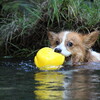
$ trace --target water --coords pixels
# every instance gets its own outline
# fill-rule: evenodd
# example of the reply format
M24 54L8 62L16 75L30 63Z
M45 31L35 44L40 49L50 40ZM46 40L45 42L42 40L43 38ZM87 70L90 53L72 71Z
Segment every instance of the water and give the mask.
M57 71L41 71L37 69L34 65L32 60L26 59L2 59L0 62L0 100L100 100L100 63L92 63L87 66L88 65L84 65L76 68L77 67L72 67L64 66L67 68L63 68Z

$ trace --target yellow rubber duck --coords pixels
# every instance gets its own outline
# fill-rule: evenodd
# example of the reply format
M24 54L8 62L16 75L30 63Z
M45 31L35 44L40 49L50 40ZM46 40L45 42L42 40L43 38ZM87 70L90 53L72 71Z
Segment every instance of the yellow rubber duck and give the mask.
M45 48L40 49L37 53L34 59L35 65L41 70L56 70L62 67L61 65L64 63L65 58L66 57L62 55L62 54L54 52L54 50L53 49L48 47L43 47Z

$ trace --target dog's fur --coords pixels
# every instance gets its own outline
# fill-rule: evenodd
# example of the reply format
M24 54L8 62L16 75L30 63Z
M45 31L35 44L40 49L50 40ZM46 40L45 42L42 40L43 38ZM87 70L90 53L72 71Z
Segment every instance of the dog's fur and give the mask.
M60 32L57 34L53 32L48 32L48 37L50 41L52 49L53 47L54 49L55 50L53 51L58 52L66 56L67 57L71 56L70 57L70 61L71 61L73 65L76 65L80 63L89 62L99 62L100 60L100 53L98 53L94 51L91 50L92 45L93 46L97 39L99 35L99 31L95 31L88 34L83 35L85 34L83 34L71 31L64 31Z

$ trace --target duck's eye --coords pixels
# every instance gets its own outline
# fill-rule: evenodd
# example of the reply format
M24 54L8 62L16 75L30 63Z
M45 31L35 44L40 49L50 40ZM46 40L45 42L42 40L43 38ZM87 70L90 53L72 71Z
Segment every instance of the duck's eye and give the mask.
M73 43L72 42L68 42L67 45L68 47L72 47L73 45Z
M58 41L56 41L56 45L59 45L61 43Z

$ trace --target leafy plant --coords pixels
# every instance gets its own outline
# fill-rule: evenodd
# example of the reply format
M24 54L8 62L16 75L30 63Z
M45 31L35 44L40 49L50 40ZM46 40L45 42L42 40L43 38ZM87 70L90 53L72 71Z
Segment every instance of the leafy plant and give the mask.
M41 12L39 7L37 6L32 6L35 5L23 0L17 0L19 1L15 1L9 2L4 4L3 7L2 12L3 18L0 19L2 20L1 23L0 32L2 37L8 41L8 39L12 39L12 34L13 36L16 35L14 36L18 35L17 36L25 34L27 34L27 29L32 28L35 24L36 26L37 21L41 18L40 15L41 17ZM17 35L16 32L18 31L19 31Z
M60 31L63 30L67 29L68 30L73 30L85 32L89 32L96 29L100 30L100 1L98 0L94 0L94 2L90 2L89 0L5 0L7 1L1 0L0 3L2 6L2 10L0 10L0 45L4 44L4 48L5 54L16 55L21 55L21 56L25 54L30 55L32 54L33 56L34 51L44 46L47 46L48 44L47 35L46 35L48 30Z

